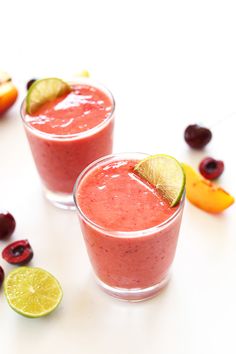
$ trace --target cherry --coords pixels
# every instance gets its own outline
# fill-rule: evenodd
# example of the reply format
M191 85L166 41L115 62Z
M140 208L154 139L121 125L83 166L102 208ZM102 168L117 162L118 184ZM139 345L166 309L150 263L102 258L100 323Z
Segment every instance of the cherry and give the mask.
M0 288L4 280L4 271L2 267L0 265Z
M15 229L16 223L14 218L9 212L5 211L0 211L0 239L4 239L10 237L14 231Z
M199 170L200 172L206 179L213 180L217 178L223 173L224 169L224 165L223 161L219 160L216 160L210 157L205 157L201 162L199 166Z
M192 125L190 125L185 129L184 136L185 140L189 146L195 149L200 149L204 147L208 144L212 137L212 133L211 132L208 128L202 127L196 124Z
M2 256L8 263L16 265L23 265L27 263L32 259L33 255L33 251L28 241L29 240L19 240L21 241L16 241L7 246L2 252Z
M32 79L28 81L26 85L26 88L28 91L31 86L37 79Z

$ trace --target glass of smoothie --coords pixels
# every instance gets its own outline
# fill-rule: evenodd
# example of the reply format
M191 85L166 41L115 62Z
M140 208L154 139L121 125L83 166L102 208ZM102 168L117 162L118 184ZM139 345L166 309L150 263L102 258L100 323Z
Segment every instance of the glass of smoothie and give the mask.
M170 269L175 255L184 204L185 195L183 194L181 199L177 206L171 208L168 202L157 189L135 173L134 166L149 155L138 153L124 153L122 154L112 155L101 158L89 165L78 177L74 190L74 197L83 234L88 253L95 275L97 282L104 291L113 296L124 300L135 301L143 300L155 296L169 281Z
M37 169L42 181L46 198L57 206L66 209L74 209L73 188L77 177L84 168L93 161L112 152L115 105L114 99L110 91L98 84L94 83L89 79L84 79L80 78L69 82L71 89L69 93L44 103L32 114L26 114L26 100L23 101L21 109L21 115L32 153Z

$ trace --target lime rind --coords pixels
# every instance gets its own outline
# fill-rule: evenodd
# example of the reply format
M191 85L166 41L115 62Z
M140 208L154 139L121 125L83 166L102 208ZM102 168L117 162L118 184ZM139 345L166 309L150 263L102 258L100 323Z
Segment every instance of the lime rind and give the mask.
M59 282L52 274L40 268L26 267L20 267L10 273L4 281L4 292L10 307L16 312L26 317L33 318L37 318L45 316L54 311L59 305L63 296L63 292Z
M28 114L32 114L37 111L38 108L45 103L53 100L57 98L70 92L71 88L69 84L58 78L45 78L47 79L36 80L30 88L26 97L26 111Z
M150 156L141 161L136 165L134 169L140 176L144 178L150 183L155 186L168 201L171 207L176 206L180 201L184 191L186 179L184 170L180 163L173 157L168 155L162 154L158 154L156 155Z

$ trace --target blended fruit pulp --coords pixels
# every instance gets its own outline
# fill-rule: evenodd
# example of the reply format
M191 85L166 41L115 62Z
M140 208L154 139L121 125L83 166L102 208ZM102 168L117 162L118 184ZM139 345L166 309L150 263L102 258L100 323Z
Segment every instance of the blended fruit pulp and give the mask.
M97 228L90 224L85 219L81 218L81 224L88 252L96 274L101 281L113 287L126 288L145 288L158 284L166 277L175 254L182 213L178 214L170 224L160 230L154 229L144 235L129 235L129 231L137 231L146 230L159 225L166 221L177 211L178 207L171 208L168 203L162 196L157 189L134 173L134 166L139 161L131 160L115 160L94 168L83 178L76 192L77 204L87 218L98 226ZM122 236L114 233L118 231L122 232Z
M31 148L38 171L46 187L51 191L65 193L72 193L73 187L77 177L82 170L91 162L104 155L111 153L112 149L114 120L111 116L113 112L113 103L110 97L104 92L98 88L85 84L77 84L72 86L72 91L67 95L48 102L43 105L32 115L25 115L25 121L34 129L26 129ZM87 133L84 135L79 133ZM95 131L92 130L97 127Z

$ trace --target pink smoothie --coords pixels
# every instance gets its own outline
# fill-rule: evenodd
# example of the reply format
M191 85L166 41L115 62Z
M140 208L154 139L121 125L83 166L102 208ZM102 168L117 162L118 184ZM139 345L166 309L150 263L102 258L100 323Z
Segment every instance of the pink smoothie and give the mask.
M126 288L146 288L158 284L166 277L173 260L175 254L182 213L182 209L178 213L179 207L171 208L168 203L154 187L134 173L135 160L112 160L97 166L87 173L78 185L76 195L77 205L81 211L81 225L89 255L97 277L106 284L113 287ZM161 228L156 227L173 216L173 220Z
M72 193L73 187L77 177L82 170L91 162L104 155L111 153L112 149L114 119L113 115L114 107L114 103L111 95L96 87L88 84L77 84L72 86L72 91L67 95L46 103L42 106L32 115L25 115L23 118L26 124L26 130L30 145L37 168L43 182L47 189L54 192L67 193Z

